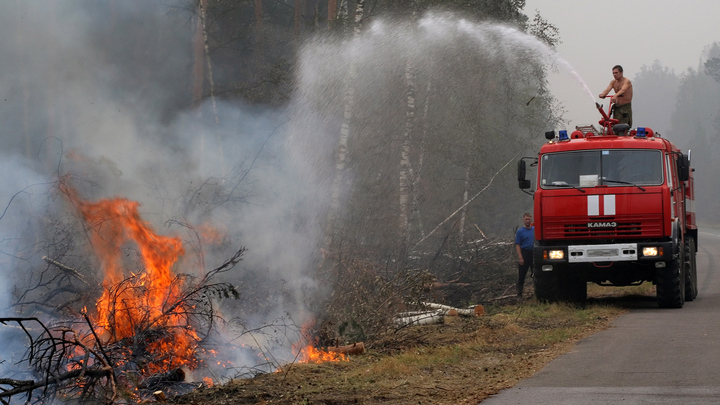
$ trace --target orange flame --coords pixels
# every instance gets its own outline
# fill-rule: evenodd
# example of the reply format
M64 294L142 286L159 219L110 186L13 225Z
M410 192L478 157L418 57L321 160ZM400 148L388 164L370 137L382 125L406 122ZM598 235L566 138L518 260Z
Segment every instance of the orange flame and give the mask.
M319 363L323 362L344 361L349 361L348 357L344 354L331 352L316 348L310 345L308 345L301 349L298 358L298 363Z
M191 361L199 338L189 324L187 317L171 307L180 297L182 283L173 274L172 267L184 252L182 241L177 237L162 236L155 233L149 223L143 221L138 211L138 203L123 198L107 199L91 202L82 200L72 188L62 183L61 186L91 229L89 233L93 249L101 261L104 279L102 297L96 302L97 318L93 320L101 328L101 334L111 342L134 336L137 331L150 328L162 329L165 335L158 340L148 344L148 349L158 361L148 367L152 373L185 365L189 367L198 366ZM121 248L128 242L137 243L145 270L127 277L123 269Z
M316 348L315 345L309 343L302 346L302 341L292 345L293 352L296 356L298 363L316 363L338 361L349 361L348 357L341 353L330 352L322 349ZM312 335L311 330L315 323L313 320L304 324L300 336L307 337ZM302 339L306 341L311 339ZM317 339L313 339L317 342Z

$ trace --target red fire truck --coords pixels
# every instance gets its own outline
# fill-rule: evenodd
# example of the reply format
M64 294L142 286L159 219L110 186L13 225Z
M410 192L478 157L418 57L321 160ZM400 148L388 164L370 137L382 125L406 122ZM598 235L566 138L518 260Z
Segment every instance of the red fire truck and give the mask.
M560 301L581 302L587 300L587 282L593 282L605 286L630 286L649 281L656 285L659 307L678 308L697 297L696 255L698 236L694 210L693 171L690 167L689 154L684 154L672 143L647 127L630 128L627 124L620 124L596 104L602 116L600 129L590 126L579 127L569 135L564 131L546 133L547 143L541 147L538 157L524 158L518 162L519 187L534 197L535 242L533 271L536 297L542 301ZM526 163L528 159L537 169L537 182L534 192L526 191L533 187L526 177Z

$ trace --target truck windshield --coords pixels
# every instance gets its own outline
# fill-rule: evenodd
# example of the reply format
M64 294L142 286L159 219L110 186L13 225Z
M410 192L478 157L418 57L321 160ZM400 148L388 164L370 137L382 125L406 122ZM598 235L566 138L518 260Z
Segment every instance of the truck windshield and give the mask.
M628 184L640 186L649 185L659 185L663 183L663 163L661 151L642 149L638 150L624 149L612 149L608 150L587 150L544 154L541 159L541 176L540 187L545 188L572 187L593 187L598 185L617 186L627 186Z

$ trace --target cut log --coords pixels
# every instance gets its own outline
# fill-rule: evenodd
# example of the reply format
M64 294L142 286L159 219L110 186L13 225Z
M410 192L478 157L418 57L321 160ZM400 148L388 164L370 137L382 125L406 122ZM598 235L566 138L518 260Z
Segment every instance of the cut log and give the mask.
M328 347L326 351L336 353L347 355L359 355L365 353L365 347L363 342L358 342L353 344L340 346Z
M395 317L398 318L411 317L421 315L426 315L435 313L440 312L436 309L434 310L410 311L398 313Z
M157 390L159 391L155 391L153 394L155 398L158 402L164 402L166 401L166 397L163 391L161 390Z
M415 325L424 325L439 324L444 322L444 312L441 310L437 310L435 311L431 311L420 314L410 316L406 316L396 317L394 321L397 327L401 327Z
M431 309L444 311L444 315L455 316L459 315L466 316L480 316L484 315L484 309L482 305L478 305L467 308L456 308L441 304L424 302L421 304Z

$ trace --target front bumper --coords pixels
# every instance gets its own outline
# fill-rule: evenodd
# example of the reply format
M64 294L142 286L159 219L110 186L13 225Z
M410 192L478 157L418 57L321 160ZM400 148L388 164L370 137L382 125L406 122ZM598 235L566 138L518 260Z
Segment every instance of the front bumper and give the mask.
M616 262L642 261L647 262L672 260L675 256L672 241L665 242L652 242L630 243L575 245L563 245L535 246L534 251L534 257L535 263L540 264L583 263ZM654 250L654 255L650 254Z

